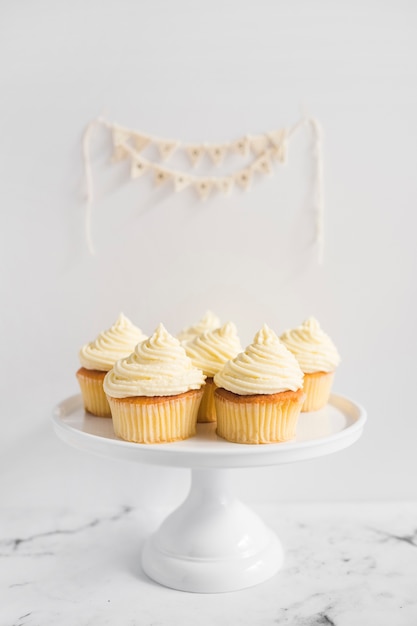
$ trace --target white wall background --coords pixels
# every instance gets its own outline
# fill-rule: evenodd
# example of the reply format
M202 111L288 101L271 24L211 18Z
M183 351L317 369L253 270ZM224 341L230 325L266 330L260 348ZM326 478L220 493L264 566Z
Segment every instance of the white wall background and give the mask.
M306 2L215 0L205 4L187 0L139 2L133 0L36 2L2 2L0 10L1 305L1 486L11 504L25 501L81 504L90 500L134 502L149 506L169 504L184 495L188 472L136 466L92 457L65 446L52 434L49 419L54 404L77 391L76 376L78 347L112 324L121 309L149 334L161 319L173 333L200 318L207 308L236 323L246 344L264 321L280 332L314 314L333 338L343 357L334 389L363 403L370 414L364 438L351 449L329 457L292 466L237 472L241 492L254 499L347 499L410 498L415 496L417 419L415 410L416 296L416 136L417 74L416 5L410 1ZM175 196L144 181L129 182L126 164L110 165L107 133L97 132L92 151L97 196L93 211L93 236L98 254L91 258L85 245L81 140L85 124L104 111L111 120L155 134L190 141L222 141L295 123L305 109L319 119L325 131L326 246L324 267L317 266L311 200L311 144L307 133L299 133L290 144L289 164L253 187L250 193L237 192L228 200L216 195L203 204L189 190Z

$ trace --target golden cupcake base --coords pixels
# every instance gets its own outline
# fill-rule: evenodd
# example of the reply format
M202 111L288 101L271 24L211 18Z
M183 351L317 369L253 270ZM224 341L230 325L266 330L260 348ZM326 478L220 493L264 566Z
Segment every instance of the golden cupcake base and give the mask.
M172 396L165 396L147 397L143 396L123 398L115 398L107 396L111 411L115 434L122 439L133 442L150 444L171 442L186 439L195 435L198 409L203 395L203 389L199 389Z
M234 443L257 444L289 441L295 437L298 418L304 401L304 392L300 390L294 392L290 391L274 394L241 396L220 388L215 391L215 400L217 416L217 435Z
M107 372L96 370L89 370L82 367L75 373L81 390L85 410L96 416L103 417L111 417L110 407L103 388L103 382Z
M327 403L329 399L334 377L334 372L314 372L316 373L304 374L304 379L303 390L306 397L302 409L303 412L316 411L324 407Z
M204 389L204 393L200 405L198 413L197 422L200 423L209 423L216 422L216 410L214 397L214 393L217 388L213 381L213 378L206 378Z

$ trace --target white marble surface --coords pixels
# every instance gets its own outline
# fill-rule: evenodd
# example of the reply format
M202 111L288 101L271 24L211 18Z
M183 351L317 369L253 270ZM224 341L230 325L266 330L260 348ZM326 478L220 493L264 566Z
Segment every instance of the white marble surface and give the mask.
M152 518L139 508L119 507L78 512L62 508L13 506L1 511L0 564L0 626L141 625L160 626L180 624L206 626L217 624L324 626L333 624L337 626L415 626L417 622L417 503L309 504L258 505L257 510L279 535L286 550L285 564L280 573L265 583L239 592L209 595L184 593L161 587L147 578L140 568L140 552L144 540L166 513L161 511Z

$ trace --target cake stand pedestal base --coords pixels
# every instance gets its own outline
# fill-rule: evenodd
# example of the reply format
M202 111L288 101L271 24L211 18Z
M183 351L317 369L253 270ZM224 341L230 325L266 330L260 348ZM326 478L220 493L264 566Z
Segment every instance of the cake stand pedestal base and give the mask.
M106 457L171 467L192 468L191 490L182 505L169 516L145 545L142 557L143 570L152 579L168 587L184 591L206 593L233 591L258 584L273 576L282 567L283 551L278 538L251 509L238 500L233 490L232 479L234 469L273 466L315 458L347 448L361 437L366 419L366 413L360 405L343 396L332 394L327 405L317 412L303 413L299 417L296 440L278 444L250 445L236 444L217 437L215 424L197 424L196 435L186 440L165 444L140 444L121 440L114 433L112 420L88 415L84 410L81 394L63 401L55 410L53 420L55 430L60 438L79 449Z
M191 488L185 501L172 513L165 520L145 545L142 556L142 568L150 578L168 587L184 591L211 593L232 591L252 586L264 581L273 576L282 567L283 557L282 546L275 533L267 527L257 514L239 500L233 493L231 469L211 469L192 469Z

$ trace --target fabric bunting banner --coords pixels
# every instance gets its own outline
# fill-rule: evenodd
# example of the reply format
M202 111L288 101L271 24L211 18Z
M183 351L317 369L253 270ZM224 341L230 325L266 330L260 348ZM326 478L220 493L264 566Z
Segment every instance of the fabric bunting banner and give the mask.
M84 135L83 148L87 187L86 235L90 253L94 252L90 233L91 221L91 208L93 200L93 188L89 145L93 128L99 124L112 132L113 148L112 161L130 161L130 171L132 180L150 174L155 186L169 185L175 194L191 188L201 200L205 200L215 192L228 196L235 188L248 192L256 178L273 175L274 164L284 164L287 160L289 140L297 130L305 126L310 126L314 143L315 191L313 207L316 217L316 239L321 263L323 246L323 209L321 141L320 127L314 118L304 118L289 129L283 128L256 135L245 135L233 141L220 143L185 143L178 140L156 137L111 123L101 117L89 124ZM245 158L247 162L229 175L217 175L217 171L227 160L229 156ZM193 172L186 171L186 168L170 167L169 162L173 155L181 152L184 154ZM216 173L212 175L198 175L194 172L204 160L205 165L216 168Z

